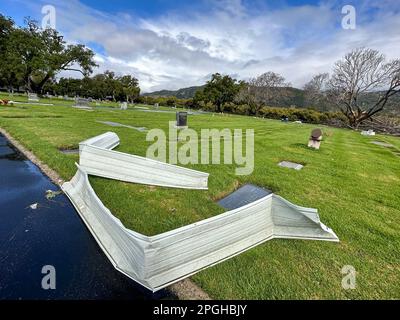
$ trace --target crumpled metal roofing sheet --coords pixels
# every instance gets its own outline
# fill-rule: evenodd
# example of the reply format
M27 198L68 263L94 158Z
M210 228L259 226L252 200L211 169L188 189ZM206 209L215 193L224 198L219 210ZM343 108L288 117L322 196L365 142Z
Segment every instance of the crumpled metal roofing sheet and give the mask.
M154 236L146 236L126 228L104 205L95 193L89 182L88 175L84 167L78 166L78 171L71 181L64 184L62 188L73 204L100 246L114 266L118 270L152 291L156 291L206 268L228 259L264 242L274 238L305 239L333 241L339 241L337 237L333 231L321 223L316 209L306 208L297 206L274 194L270 194L254 202L211 218L167 232ZM106 148L111 147L116 143L103 138L94 142Z
M80 166L89 174L101 177L136 183L178 188L201 189L207 189L208 181L208 173L201 172L134 155L124 153L110 150L119 145L119 137L114 133L108 132L104 134L87 140L79 144L80 154Z

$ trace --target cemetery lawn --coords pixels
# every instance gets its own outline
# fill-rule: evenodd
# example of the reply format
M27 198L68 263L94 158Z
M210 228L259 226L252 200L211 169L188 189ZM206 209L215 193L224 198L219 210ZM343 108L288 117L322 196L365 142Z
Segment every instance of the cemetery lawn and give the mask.
M313 125L286 123L243 116L203 114L188 116L189 126L199 132L201 128L255 129L255 170L250 176L235 176L235 165L191 165L187 167L210 173L208 190L183 190L126 183L90 176L93 187L106 206L129 228L147 235L154 235L219 214L225 211L214 202L247 182L269 189L298 205L318 208L322 222L334 230L340 239L341 243L295 240L272 240L229 260L198 273L191 278L213 298L218 299L400 299L400 138L386 136L366 137L348 130L323 127L324 140L320 151L308 149L306 143ZM92 112L70 108L72 101L48 100L56 106L19 105L7 107L0 105L0 126L68 181L75 174L78 155L63 154L58 150L78 148L78 142L112 130L119 135L122 144L115 150L145 156L150 142L146 142L146 133L122 127L110 127L96 121L111 121L138 127L168 129L168 122L175 119L174 109L169 113L155 113L143 112L130 106L127 111L120 111L115 104L104 105ZM357 270L356 289L343 290L341 268L348 264ZM282 159L306 165L301 172L276 166ZM381 141L393 144L393 149L372 144L371 141ZM8 95L0 96L9 99Z

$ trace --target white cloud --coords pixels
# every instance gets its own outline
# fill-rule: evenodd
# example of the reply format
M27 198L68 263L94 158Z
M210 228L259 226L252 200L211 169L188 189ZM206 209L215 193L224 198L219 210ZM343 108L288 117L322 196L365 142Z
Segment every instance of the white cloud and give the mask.
M370 0L356 6L358 26L356 30L344 30L340 28L341 8L337 1L326 1L317 6L308 5L293 7L282 6L278 9L267 7L248 8L239 0L208 1L209 5L213 6L213 10L188 12L171 12L157 18L146 19L122 12L114 16L93 9L81 4L78 0L66 1L46 1L54 4L57 9L57 26L69 41L86 42L89 46L102 48L95 58L100 67L97 72L111 69L119 73L130 73L138 77L143 91L162 89L172 89L204 83L204 77L216 72L231 74L239 74L241 78L247 78L271 70L281 73L295 86L301 86L314 74L320 72L329 72L334 62L351 49L361 46L366 46L378 49L392 58L398 57L400 50L400 6L398 1L384 1Z

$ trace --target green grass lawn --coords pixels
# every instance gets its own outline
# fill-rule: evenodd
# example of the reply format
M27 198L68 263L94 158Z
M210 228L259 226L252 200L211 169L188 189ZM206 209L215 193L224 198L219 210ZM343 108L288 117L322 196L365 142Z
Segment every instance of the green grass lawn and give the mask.
M74 100L70 100L60 99L56 97L52 98L39 98L39 101L37 103L33 103L32 105L41 104L52 104L56 106L70 106L75 105ZM17 104L15 105L23 106L25 103L29 103L27 94L19 94L19 93L11 95L4 92L0 92L0 99L4 99L15 102L21 102L24 104ZM97 106L95 101L88 104L93 107L99 107L99 109L103 108L112 107L120 107L120 103L108 101L101 101ZM161 110L165 110L168 108L160 107ZM138 107L143 105L137 104Z
M90 177L93 187L104 203L129 228L148 235L164 232L224 212L215 201L245 183L252 183L270 189L294 203L302 206L318 208L322 221L339 235L340 243L294 240L272 240L225 262L196 274L191 278L212 297L218 299L369 299L400 298L400 155L400 139L387 136L365 137L358 132L347 130L324 127L324 140L320 151L308 149L306 145L312 126L240 116L203 114L189 117L189 126L198 131L202 128L253 128L255 132L255 171L249 176L235 176L235 165L193 165L188 167L210 173L209 190L182 190L133 184ZM112 121L139 127L168 129L168 122L175 119L174 113L145 113L131 107L126 111L110 108L101 108L92 112L70 108L72 101L59 103L55 106L22 105L10 107L0 106L0 125L68 181L75 173L78 156L62 154L58 148L77 148L80 141L108 131L115 131L122 140L117 150L143 156L151 142L145 142L146 134L128 128L110 127L96 121ZM353 290L343 290L341 284L342 279L341 268L346 265L353 265L357 271L357 287ZM277 163L283 159L306 164L302 171L297 171L279 167ZM393 144L395 148L387 148L372 144L373 139Z

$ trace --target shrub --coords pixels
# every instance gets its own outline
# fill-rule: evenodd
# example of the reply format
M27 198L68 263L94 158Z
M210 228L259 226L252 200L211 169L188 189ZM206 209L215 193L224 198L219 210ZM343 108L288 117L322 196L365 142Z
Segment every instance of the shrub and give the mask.
M237 107L235 103L231 102L228 102L224 103L222 107L222 111L232 113L234 113L236 108Z
M243 115L250 115L251 113L251 109L249 105L245 104L240 104L242 105L237 105L235 111L235 113Z
M323 123L328 124L334 122L340 121L345 122L346 120L342 114L338 112L327 112L325 113L310 109L288 108L279 108L263 107L258 114L262 117L273 119L278 119L287 118L291 121L300 121L308 123L313 123L318 124Z

